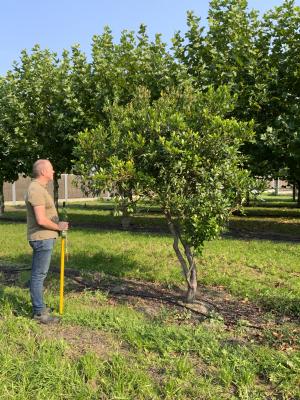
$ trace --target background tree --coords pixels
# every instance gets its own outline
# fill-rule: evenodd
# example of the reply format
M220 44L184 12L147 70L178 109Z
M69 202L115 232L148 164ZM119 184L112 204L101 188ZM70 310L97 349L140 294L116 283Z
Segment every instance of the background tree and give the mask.
M285 178L297 185L298 189L298 204L300 208L300 197L299 193L300 183L300 112L299 108L300 90L300 7L296 7L293 0L285 0L282 5L267 13L264 17L262 38L265 57L268 61L270 74L266 77L268 100L257 119L260 128L261 138L264 142L267 154L272 154L270 164L274 166L276 176Z
M187 15L187 32L183 35L179 32L173 37L173 48L176 59L187 67L189 72L194 78L196 86L206 91L208 86L212 85L216 88L221 85L226 84L237 99L234 109L229 114L240 120L249 121L253 119L257 123L254 129L260 132L259 119L264 106L268 102L266 78L268 74L268 65L266 55L262 50L264 43L261 39L261 22L258 17L258 12L254 10L248 11L248 2L244 0L211 0L208 15L208 29L201 25L201 20L190 11ZM270 157L266 156L271 152L260 139L260 135L258 132L255 142L246 142L243 146L243 152L247 157L247 164L253 176L264 176L269 175L271 169L268 169Z
M247 0L211 0L208 15L208 30L201 26L201 20L190 11L187 15L187 23L188 29L183 37L179 32L173 37L173 50L178 61L185 64L189 72L195 79L196 85L204 91L210 85L217 87L221 85L227 85L234 95L238 96L238 100L232 113L237 117L244 120L251 120L255 109L260 109L260 97L264 92L262 86L257 86L257 76L259 68L260 50L257 46L257 40L260 30L258 14L255 10L248 11Z
M255 120L256 142L245 142L241 150L247 157L247 165L254 176L274 176L281 171L288 171L285 176L299 184L297 168L298 158L298 113L297 104L299 97L299 11L292 0L285 0L282 6L266 14L261 22L256 11L248 11L247 0L211 0L207 31L201 24L200 19L190 12L187 18L188 30L184 36L177 32L173 40L174 57L167 50L159 34L150 42L145 26L141 25L138 33L123 31L119 43L114 42L110 28L105 28L103 35L94 35L92 46L92 60L88 63L85 55L78 46L73 46L71 55L65 51L60 59L52 52L35 47L30 54L26 50L22 52L20 63L15 65L7 78L14 93L9 102L2 101L4 118L2 122L3 154L12 154L12 145L6 145L9 132L24 138L24 150L15 165L22 165L22 170L26 175L30 171L33 158L44 157L51 159L57 172L54 184L57 201L57 179L61 173L70 171L74 138L79 130L96 128L100 122L106 128L110 122L109 108L113 104L125 105L130 103L141 85L149 90L151 102L160 98L161 92L189 80L200 90L206 92L212 85L215 89L224 84L228 86L232 95L238 97L235 106L229 109L227 117L232 117L246 121ZM123 188L132 192L130 185L126 188L122 183ZM5 98L7 88L1 92Z
M11 74L8 73L6 77L1 77L0 80L0 214L4 214L4 199L3 188L4 182L14 182L18 177L18 173L24 172L26 163L26 156L24 149L28 144L27 139L24 135L26 127L26 122L24 104L21 103L17 97L15 91L14 80Z
M40 158L50 158L56 172L54 180L54 197L57 206L58 200L58 179L61 173L68 172L71 168L71 163L74 137L78 131L84 129L84 113L72 89L72 82L70 60L68 52L64 51L60 60L56 54L46 50L41 50L39 46L35 46L30 54L23 50L19 64L15 64L13 70L9 75L14 84L14 95L18 103L22 105L22 118L15 120L15 128L26 138L25 147L25 159L30 160L30 165L25 165L24 173L29 174L31 170L32 160Z
M131 101L137 88L142 85L150 91L152 99L157 99L160 95L161 91L165 89L170 85L178 83L182 79L183 69L178 66L166 48L166 44L161 41L161 34L156 34L154 41L150 41L147 33L145 25L141 25L137 35L132 31L123 31L121 35L119 43L114 42L110 28L106 27L102 35L97 35L93 36L92 51L91 74L91 80L93 96L93 107L96 124L105 121L106 115L104 108L108 102L116 101L120 104L126 104Z
M92 61L89 69L84 68L88 77L85 91L80 91L92 94L86 103L89 107L84 111L89 115L88 119L90 123L89 127L96 127L99 123L105 127L109 122L110 107L112 103L126 105L131 101L138 87L142 85L148 89L152 100L159 98L162 90L166 89L169 85L176 85L187 76L185 68L177 64L166 48L166 44L161 41L161 35L156 35L154 41L150 41L146 31L146 26L142 24L136 36L133 32L123 31L119 43L115 43L110 29L106 27L102 35L93 36L92 53ZM136 194L136 189L129 180L126 179L115 183L116 191L122 200L118 203L120 213L125 217L134 209L134 192ZM109 153L106 153L107 158L113 155L114 148L104 149ZM97 185L93 190L94 195L99 194Z
M83 176L83 181L87 189L103 189L114 190L124 183L132 185L133 192L141 198L152 197L160 205L174 238L173 246L180 263L188 286L187 301L193 301L196 295L197 283L197 273L194 254L201 254L204 242L217 236L241 197L247 180L247 173L241 169L241 157L239 150L240 144L251 136L251 128L246 124L224 116L233 108L232 96L224 86L215 91L210 87L205 94L195 90L188 84L176 89L171 89L162 94L160 98L152 102L150 91L141 87L131 102L124 106L116 103L110 108L108 126L100 125L95 129L80 133L75 153L79 160L76 165L77 169Z

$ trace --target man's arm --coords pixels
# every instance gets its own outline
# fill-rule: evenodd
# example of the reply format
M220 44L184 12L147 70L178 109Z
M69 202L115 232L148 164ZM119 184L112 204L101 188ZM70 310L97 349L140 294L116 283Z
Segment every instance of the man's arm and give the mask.
M68 230L68 222L58 222L58 224L52 221L46 216L45 208L44 204L39 206L34 206L33 208L37 224L46 229L56 231L61 231Z

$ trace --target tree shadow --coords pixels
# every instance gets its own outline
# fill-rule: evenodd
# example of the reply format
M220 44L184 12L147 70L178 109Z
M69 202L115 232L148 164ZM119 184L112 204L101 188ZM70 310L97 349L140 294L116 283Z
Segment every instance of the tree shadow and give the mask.
M229 222L228 229L224 234L224 236L235 237L233 238L244 240L254 239L261 240L281 241L284 242L299 242L300 230L300 224L292 222L286 223L280 220L266 219L254 219L240 218L238 219L234 219Z
M122 216L113 215L114 208L112 204L68 204L68 215L71 227L94 228L102 230L112 229L117 230L124 230ZM135 214L130 217L130 226L125 230L132 231L147 231L151 232L168 231L167 223L165 218L158 208L140 207ZM4 214L1 218L2 221L24 222L26 219L26 210L24 205L15 205Z
M298 297L288 298L284 295L278 295L278 291L276 294L274 293L266 295L266 294L262 295L258 300L258 303L262 306L264 310L269 311L275 311L280 320L280 317L289 316L300 324L300 298Z
M71 211L74 210L79 211L77 210L94 211L111 211L115 210L115 204L113 201L109 201L105 202L104 199L101 203L85 202L84 203L84 199L80 204L75 202L76 203L68 203L67 205L67 209ZM161 213L161 208L152 204L147 205L145 204L138 204L136 214L148 212L146 213Z
M0 260L0 303L9 302L16 315L20 315L27 316L31 314L31 307L28 295L24 295L24 291L19 291L5 290L8 288L13 288L28 289L30 278L30 262L23 261L28 259L28 254L24 254L5 264L5 262ZM79 277L98 273L118 278L124 278L131 271L145 269L145 266L133 260L127 255L116 255L102 251L88 257L83 253L72 255L72 263L66 263L66 270L71 269L78 272ZM49 268L49 272L44 284L45 289L59 291L59 278L60 266L58 257L54 257ZM65 292L74 290L74 285L69 285L66 280Z
M71 257L70 262L66 262L66 266L79 271L82 273L89 272L98 272L103 273L117 277L125 277L130 271L145 269L145 265L136 261L131 258L126 254L118 255L108 252L102 251L99 251L91 256L83 252L81 253L72 254ZM50 271L54 268L52 267Z
M118 291L122 293L122 288L126 287L128 292L128 282L134 281L134 271L138 271L140 277L140 272L144 270L147 275L147 265L132 259L129 254L114 254L109 252L99 251L95 254L88 256L83 252L72 255L72 259L70 263L66 263L66 278L65 293L76 292L86 290L104 290L109 293L114 291L117 286ZM10 271L3 272L3 263L0 264L0 303L9 302L16 315L29 316L31 313L31 307L28 294L24 291L5 290L6 287L18 287L24 289L28 286L28 281L30 274L30 262L24 264L24 260L28 260L28 253L20 256L7 266ZM292 298L287 298L283 295L278 297L278 292L269 291L255 302L265 310L275 312L278 316L288 315L299 318L300 306L300 299ZM58 256L56 257L51 264L48 276L45 282L45 288L51 292L59 293L59 273L60 269ZM131 282L130 290L141 296L141 293L146 293L145 297L153 295L149 288L151 284L137 280L137 287L134 289ZM182 297L182 291L177 287L179 296ZM165 294L170 299L171 294ZM164 285L157 285L162 288ZM126 278L130 275L132 278Z
M281 207L281 208L276 206L276 208L274 207L256 207L258 208L252 207L246 208L242 211L236 211L232 214L235 216L248 217L250 217L283 218L298 218L300 215L300 210L299 208L291 207Z

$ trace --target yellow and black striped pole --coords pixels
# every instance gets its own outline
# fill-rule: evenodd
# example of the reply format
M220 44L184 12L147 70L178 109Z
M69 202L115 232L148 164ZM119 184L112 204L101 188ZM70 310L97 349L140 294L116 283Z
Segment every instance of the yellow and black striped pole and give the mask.
M66 233L64 230L61 234L61 249L60 268L60 293L59 310L59 314L62 315L63 314L64 302L64 279L65 259L65 249Z

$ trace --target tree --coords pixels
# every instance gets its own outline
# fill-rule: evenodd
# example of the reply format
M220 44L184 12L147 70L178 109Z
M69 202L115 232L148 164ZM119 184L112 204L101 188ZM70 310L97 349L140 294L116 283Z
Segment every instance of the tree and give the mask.
M73 46L71 55L65 50L59 60L56 54L48 50L41 50L37 44L30 52L22 51L19 63L15 63L9 75L16 107L21 108L21 112L15 113L18 117L10 120L12 131L20 132L25 141L26 145L22 152L22 172L26 175L30 174L32 159L43 158L50 158L56 172L54 180L54 195L56 206L58 199L58 179L61 173L69 171L71 167L71 163L74 138L78 131L91 128L97 126L99 122L105 123L107 116L104 107L118 99L119 104L125 104L132 98L137 86L142 84L148 87L152 94L153 99L159 97L161 91L171 82L176 81L177 77L176 65L172 57L166 50L166 46L157 34L154 42L150 42L146 32L146 27L142 25L136 39L133 32L124 31L121 36L119 45L114 43L110 30L106 28L103 34L93 38L92 55L92 62L88 63L84 54L80 50L79 46Z
M24 109L23 104L19 102L15 94L14 82L11 78L10 73L5 77L0 78L0 214L4 214L4 201L3 186L5 181L14 182L18 177L18 173L24 172L24 166L26 162L24 155L24 148L27 144L27 140L24 136L23 123L26 124L23 119L24 115Z
M264 106L258 119L261 129L261 137L268 152L272 154L273 160L272 164L276 166L277 175L287 179L296 184L300 189L300 111L299 107L300 91L300 8L295 6L295 2L291 0L285 0L282 5L268 12L263 18L263 44L264 52L269 64L269 73L266 78L268 102ZM298 205L300 208L300 195L298 195Z
M187 67L190 74L194 77L196 86L205 91L209 85L218 86L226 84L237 98L235 106L229 114L240 120L248 121L255 120L256 141L246 142L243 146L243 152L247 157L247 164L253 176L266 176L273 170L270 166L271 152L260 139L261 129L261 119L264 113L264 107L268 104L267 87L267 79L269 72L269 67L264 38L262 38L262 31L261 22L258 18L258 12L254 10L248 11L248 0L211 0L208 16L208 26L207 30L201 24L201 20L190 11L187 15L187 32L183 35L179 32L173 37L173 48L176 59Z
M232 112L234 116L244 120L251 120L253 111L260 108L259 101L264 92L262 87L257 85L257 76L259 67L260 55L257 46L260 25L258 18L258 12L254 10L247 11L247 0L211 0L208 15L208 28L206 32L201 24L201 20L190 11L187 15L187 22L188 30L183 37L179 32L173 37L173 47L177 60L186 65L190 74L195 77L195 82L199 88L204 89L211 85L215 87L222 85L229 86L233 94L239 97Z
M179 83L186 75L185 68L176 64L173 58L166 50L166 44L161 41L161 36L157 34L154 41L149 40L145 25L141 25L136 36L134 32L122 31L119 43L115 43L110 28L106 27L102 35L93 36L92 53L92 61L88 70L85 66L80 70L85 72L83 76L87 77L85 86L77 85L80 89L78 95L83 96L79 93L91 93L88 102L83 101L87 106L85 113L89 115L87 129L98 126L99 123L104 126L108 125L111 103L125 105L131 101L137 89L141 85L148 89L152 100L159 98L161 91L172 85ZM120 214L126 217L134 210L135 199L137 194L136 189L129 180L115 182L116 190L120 198L118 206ZM108 151L106 158L113 155L114 149L103 147ZM94 195L99 195L98 186L93 188Z
M233 109L233 101L229 91L223 86L214 91L211 87L204 93L193 89L191 85L185 84L177 89L170 89L162 94L159 99L152 101L150 91L141 87L131 102L126 105L114 104L106 112L110 114L107 126L100 124L97 128L83 132L78 136L75 154L78 158L76 168L83 176L83 184L90 190L100 189L117 190L121 184L130 185L135 195L141 198L154 198L161 208L167 220L174 239L173 246L180 263L188 286L187 301L195 300L197 285L196 253L200 256L205 242L217 236L226 222L232 210L237 207L247 182L247 173L243 170L239 148L242 142L252 136L251 126L224 116Z
M166 49L166 44L161 41L161 35L157 34L154 41L150 41L147 33L145 25L141 25L137 35L131 31L123 31L121 35L119 43L114 42L112 33L109 27L106 27L102 35L97 35L93 36L91 71L91 78L94 119L96 124L106 121L106 114L104 108L108 102L118 101L119 103L124 105L131 101L138 86L145 86L150 91L152 100L160 97L160 93L169 86L180 82L184 75L184 68L180 67Z
M57 206L58 198L58 179L61 173L69 171L71 167L73 144L76 133L85 127L83 111L76 97L72 87L71 64L68 52L64 51L60 61L56 54L47 50L43 50L37 45L32 50L31 55L24 50L21 55L20 63L14 65L13 71L8 74L13 85L14 96L17 104L22 105L22 115L14 122L15 130L19 130L29 146L25 146L24 159L29 160L22 172L26 174L30 173L32 165L32 160L40 158L50 158L56 172L54 182L54 197Z

